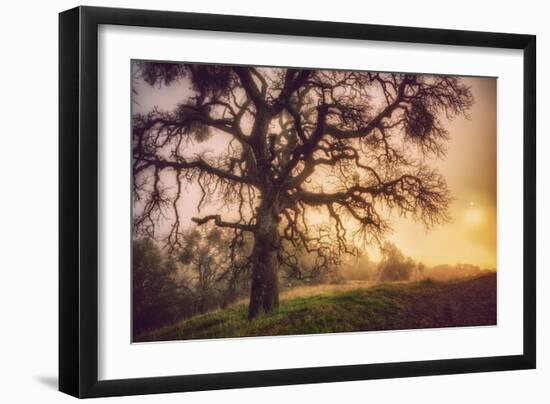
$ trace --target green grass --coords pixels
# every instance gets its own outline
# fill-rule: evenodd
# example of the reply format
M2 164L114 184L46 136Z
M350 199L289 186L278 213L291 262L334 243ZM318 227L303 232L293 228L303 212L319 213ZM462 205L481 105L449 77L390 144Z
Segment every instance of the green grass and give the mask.
M262 314L251 321L247 321L247 307L243 304L198 316L137 337L135 342L195 339L228 338L235 337L329 333L357 331L426 328L458 326L496 325L496 274L489 274L478 278L445 283L434 282L430 280L412 283L382 284L370 288L316 295L305 297L295 297L280 301L279 307L269 314Z

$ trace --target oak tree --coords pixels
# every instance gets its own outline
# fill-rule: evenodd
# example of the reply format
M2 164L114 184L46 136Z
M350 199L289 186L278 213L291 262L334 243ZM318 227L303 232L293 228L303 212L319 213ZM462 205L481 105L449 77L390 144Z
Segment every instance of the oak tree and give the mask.
M263 311L268 312L278 305L278 271L283 268L300 276L307 266L313 272L337 266L342 255L356 252L352 238L361 237L365 242L380 241L390 229L393 215L413 218L430 226L446 219L450 197L445 178L428 164L432 159L443 158L448 137L447 122L457 115L467 115L474 100L470 90L458 77L414 74L145 62L137 62L135 76L152 86L170 86L177 81L186 83L191 90L182 95L181 103L170 112L155 108L147 113L133 115L133 186L135 202L134 231L154 238L160 218L168 218L171 224L165 238L167 245L177 246L182 230L181 215L186 186L193 184L200 188L201 198L196 208L219 204L233 207L232 214L216 212L192 217L197 227L210 223L231 233L231 248L237 249L247 238L253 247L243 265L250 273L249 319ZM223 147L215 152L199 151L198 145L218 137Z

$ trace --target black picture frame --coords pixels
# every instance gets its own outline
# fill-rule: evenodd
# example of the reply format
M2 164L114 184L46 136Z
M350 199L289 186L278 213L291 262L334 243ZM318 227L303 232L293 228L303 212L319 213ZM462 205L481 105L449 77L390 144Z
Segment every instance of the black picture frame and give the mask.
M78 7L59 14L59 185L59 387L61 391L80 398L283 385L494 371L535 368L536 364L536 201L535 123L536 117L536 36L526 35L373 25L175 12L87 7ZM524 227L523 240L523 354L506 356L288 369L98 381L98 375L98 153L98 28L99 24L301 36L415 43L516 49L523 50L524 70L523 117L524 169L523 210Z

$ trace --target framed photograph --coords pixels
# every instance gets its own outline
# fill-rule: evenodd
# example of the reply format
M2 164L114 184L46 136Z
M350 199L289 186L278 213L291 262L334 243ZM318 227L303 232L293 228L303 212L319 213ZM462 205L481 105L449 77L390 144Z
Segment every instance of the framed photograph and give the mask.
M478 372L535 368L535 249L535 36L525 35L156 11L80 7L60 13L60 257L59 390L79 398Z

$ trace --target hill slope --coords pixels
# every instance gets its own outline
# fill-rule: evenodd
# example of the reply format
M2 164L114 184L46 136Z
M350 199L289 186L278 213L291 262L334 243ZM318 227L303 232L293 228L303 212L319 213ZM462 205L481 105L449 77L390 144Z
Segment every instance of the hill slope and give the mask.
M202 339L275 335L287 335L375 330L385 330L490 325L496 324L496 274L492 273L475 278L444 283L428 281L394 284L381 284L370 288L316 295L305 297L296 297L281 301L279 308L267 315L262 315L252 321L246 321L247 307L243 304L226 309L198 316L138 337L134 342L192 339Z

